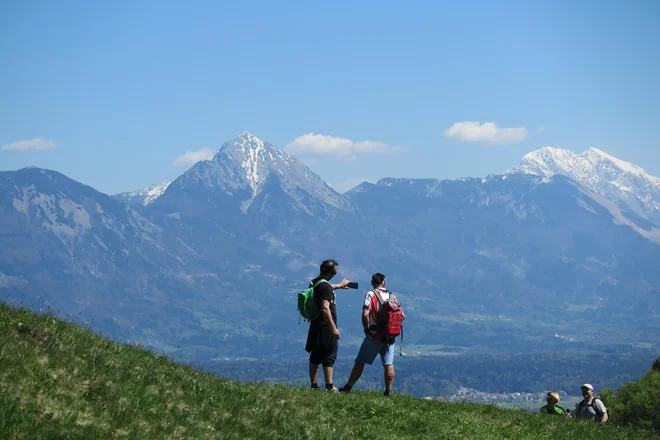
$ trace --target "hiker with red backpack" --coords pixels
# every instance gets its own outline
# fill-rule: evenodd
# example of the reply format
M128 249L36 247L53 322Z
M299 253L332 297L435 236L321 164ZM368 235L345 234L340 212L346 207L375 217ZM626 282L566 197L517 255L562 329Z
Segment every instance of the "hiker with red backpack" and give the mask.
M402 335L402 322L405 318L405 314L397 298L385 288L387 278L381 273L374 273L371 282L373 289L366 294L362 312L362 320L365 336L346 385L338 391L343 392L349 392L362 375L365 364L372 364L378 354L380 355L384 370L385 392L386 397L390 396L394 380L394 366L395 340L397 336Z

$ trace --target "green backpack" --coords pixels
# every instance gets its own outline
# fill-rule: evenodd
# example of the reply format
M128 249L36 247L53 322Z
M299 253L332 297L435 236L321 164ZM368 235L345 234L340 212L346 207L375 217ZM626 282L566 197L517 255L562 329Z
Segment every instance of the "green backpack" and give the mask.
M310 282L310 287L298 293L298 310L300 314L305 320L312 321L316 319L320 316L320 312L313 298L314 290L315 287L324 282L329 282L322 278L313 285Z

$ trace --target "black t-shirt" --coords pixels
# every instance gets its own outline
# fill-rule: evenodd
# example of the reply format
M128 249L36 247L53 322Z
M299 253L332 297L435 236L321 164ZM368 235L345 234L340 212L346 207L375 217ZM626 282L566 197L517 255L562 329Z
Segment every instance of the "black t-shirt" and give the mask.
M314 292L313 296L315 303L320 311L322 310L321 305L321 300L326 300L330 302L330 307L331 315L335 325L337 325L336 298L333 288L329 282L322 282L314 288ZM322 278L318 277L311 281L311 285L315 284ZM325 321L323 315L321 314L317 321Z

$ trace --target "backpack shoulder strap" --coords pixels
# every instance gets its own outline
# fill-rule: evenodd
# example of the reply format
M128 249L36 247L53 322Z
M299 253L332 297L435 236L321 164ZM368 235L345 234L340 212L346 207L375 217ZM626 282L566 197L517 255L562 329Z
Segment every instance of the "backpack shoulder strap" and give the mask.
M372 290L374 293L374 294L378 300L379 306L382 306L384 303L385 302L380 293L379 289L375 288Z
M324 279L322 279L318 280L312 287L312 283L310 281L310 287L316 288L314 287L316 287L322 283L325 282L329 283L328 281Z
M594 397L592 401L591 405L599 418L602 418L603 414L604 414L600 409L598 405L596 405L596 401L600 401L602 405L602 401L601 401L595 397Z
M377 289L373 289L368 292L368 294L373 292L372 300L371 298L372 308L371 312L373 315L377 322L378 320L378 316L376 315L379 311L382 304L381 299L378 294L376 290Z
M373 289L369 292L373 293L372 300L371 299L372 305L370 312L376 324L377 324L381 321L381 317L380 313L382 309L383 301L379 294L377 289Z
M400 302L396 296L393 292L388 291L388 292L390 296L390 301L391 301L396 304L400 307L401 307L401 303Z

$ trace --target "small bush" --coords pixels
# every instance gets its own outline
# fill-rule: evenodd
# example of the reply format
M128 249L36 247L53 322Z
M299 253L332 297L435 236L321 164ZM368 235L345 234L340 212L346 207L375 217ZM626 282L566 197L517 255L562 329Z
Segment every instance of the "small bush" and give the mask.
M603 400L615 424L623 426L631 426L654 430L660 434L660 358L654 362L650 371L636 382L631 382L623 386L614 393L610 390L603 390Z

